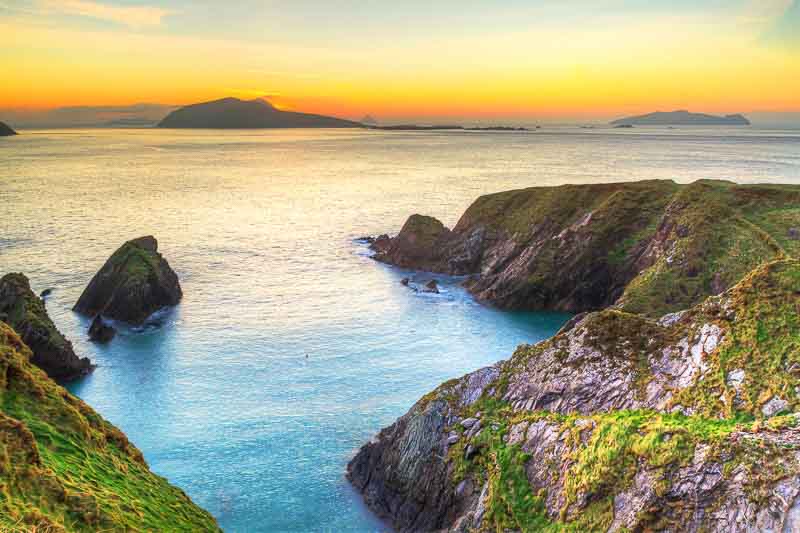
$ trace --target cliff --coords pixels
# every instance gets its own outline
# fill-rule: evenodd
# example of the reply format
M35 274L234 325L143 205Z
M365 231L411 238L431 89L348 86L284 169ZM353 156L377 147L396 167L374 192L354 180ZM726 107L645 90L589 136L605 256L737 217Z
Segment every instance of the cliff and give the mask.
M260 99L245 101L234 98L225 98L219 100L184 106L168 114L157 126L163 128L206 128L217 129L262 128L354 128L363 126L356 122L320 115L277 110L267 101Z
M154 312L164 307L177 305L182 297L182 292L178 278L165 259L158 251L158 244L154 237L148 236L129 241L116 250L92 279L73 308L77 312L91 316L97 315L134 324L141 324Z
M0 499L0 531L92 532L97 531L220 531L213 518L197 506L181 491L150 471L141 454L128 440L122 432L104 420L88 406L49 379L42 371L30 364L31 351L11 328L0 322L0 485L3 489Z
M692 113L685 110L668 112L655 112L647 114L618 119L611 122L612 125L680 125L713 126L724 125L735 126L750 125L750 122L742 114L735 114L722 116L718 116L700 113Z
M363 447L348 465L347 475L372 510L390 520L399 531L620 531L665 530L698 531L797 531L800 527L800 431L795 413L800 404L800 261L786 258L761 265L728 290L681 312L654 319L610 308L578 317L549 341L519 347L510 359L439 386Z
M2 122L0 122L0 136L10 136L17 135L16 131L15 131L10 127L6 124Z
M23 274L13 273L4 276L0 281L0 318L19 334L32 351L31 362L43 370L53 379L67 381L81 377L89 373L94 368L88 358L79 358L75 353L71 344L58 330L49 317L43 301L31 291L29 281Z
M505 309L550 309L577 312L598 310L609 306L654 317L684 309L727 289L762 262L800 252L800 186L741 185L720 181L705 180L686 185L657 181L531 188L482 196L471 205L451 231L431 216L412 215L395 238L374 243L375 259L398 266L456 275L471 275L466 287L480 300Z

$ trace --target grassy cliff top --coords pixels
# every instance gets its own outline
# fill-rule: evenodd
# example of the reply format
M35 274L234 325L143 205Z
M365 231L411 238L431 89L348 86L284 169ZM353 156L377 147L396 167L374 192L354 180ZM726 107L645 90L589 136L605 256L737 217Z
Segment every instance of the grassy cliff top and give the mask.
M0 488L0 531L219 531L216 522L208 513L198 507L180 490L150 471L139 450L133 446L122 432L104 420L87 405L53 382L39 369L30 364L31 352L11 328L0 322Z

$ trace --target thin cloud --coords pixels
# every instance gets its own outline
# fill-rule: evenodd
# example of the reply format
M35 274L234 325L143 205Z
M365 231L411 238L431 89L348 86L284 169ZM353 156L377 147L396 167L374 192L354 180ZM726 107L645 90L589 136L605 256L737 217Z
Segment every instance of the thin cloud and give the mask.
M173 13L172 11L152 6L121 6L105 4L86 0L44 0L41 4L46 11L69 15L79 16L112 22L135 28L158 26L162 24L163 18Z

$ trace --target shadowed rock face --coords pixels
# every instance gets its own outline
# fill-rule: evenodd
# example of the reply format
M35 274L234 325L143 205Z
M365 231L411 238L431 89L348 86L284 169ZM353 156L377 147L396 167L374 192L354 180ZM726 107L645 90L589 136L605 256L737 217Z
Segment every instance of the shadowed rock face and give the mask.
M177 305L182 297L182 292L178 278L167 262L158 251L157 240L151 236L130 240L117 250L92 279L73 308L77 312L92 316L101 314L105 317L134 324L141 324L154 312L164 307Z
M727 182L706 180L684 185L661 181L532 188L483 196L474 202L451 231L435 219L413 214L396 237L373 244L375 259L402 267L458 275L473 275L465 285L479 299L504 309L547 309L577 312L597 310L613 305L629 311L656 317L693 306L708 296L725 291L761 262L800 252L800 241L789 237L800 222L800 186L738 185Z
M53 532L126 531L220 531L215 521L207 512L198 507L180 490L150 471L141 453L120 430L107 422L87 405L50 379L29 362L35 357L16 332L0 321L0 484L3 488L3 496L0 500L0 531L49 531Z
M401 531L530 531L566 529L579 531L664 530L697 531L800 531L800 416L795 414L800 408L800 262L793 259L766 263L729 290L686 311L653 319L612 309L586 314L547 342L519 347L510 359L441 385L361 448L348 466L348 477L371 508Z
M72 345L57 329L47 314L43 301L32 292L28 280L23 274L13 273L4 276L0 281L0 320L4 321L16 331L33 352L31 362L43 370L53 379L67 381L84 376L92 370L93 366L88 358L79 358L74 352Z
M10 136L17 135L17 133L10 127L4 123L0 121L0 136Z

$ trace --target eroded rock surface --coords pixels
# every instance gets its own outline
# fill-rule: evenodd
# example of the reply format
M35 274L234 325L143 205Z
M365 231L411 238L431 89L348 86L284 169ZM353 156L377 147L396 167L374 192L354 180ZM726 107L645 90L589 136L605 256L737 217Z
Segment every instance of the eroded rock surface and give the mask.
M70 342L57 329L47 313L43 300L32 291L27 277L19 273L10 273L0 279L0 318L15 330L32 351L31 362L46 372L51 378L62 381L68 381L84 376L92 370L93 366L88 358L81 358L76 355Z
M800 186L742 185L705 179L686 186L663 181L530 188L482 196L473 203L451 231L435 218L412 215L397 236L374 243L375 259L402 267L458 275L474 275L466 285L477 298L506 309L549 309L575 312L592 311L612 306L655 318L691 307L707 297L724 292L762 262L782 257L786 252L800 253L800 244L791 231L800 223L796 210L800 202Z
M178 278L165 259L158 251L158 244L154 237L148 236L128 241L111 256L85 289L73 309L77 312L91 316L102 315L108 318L135 324L141 324L154 312L165 307L177 305L183 296Z
M727 291L679 314L653 319L613 309L588 314L550 340L520 347L510 359L441 385L359 451L348 466L348 478L363 492L367 504L401 531L534 531L567 528L583 531L679 530L684 531L794 531L800 528L800 421L797 414L774 416L800 410L800 318L800 261L783 260L764 264Z

